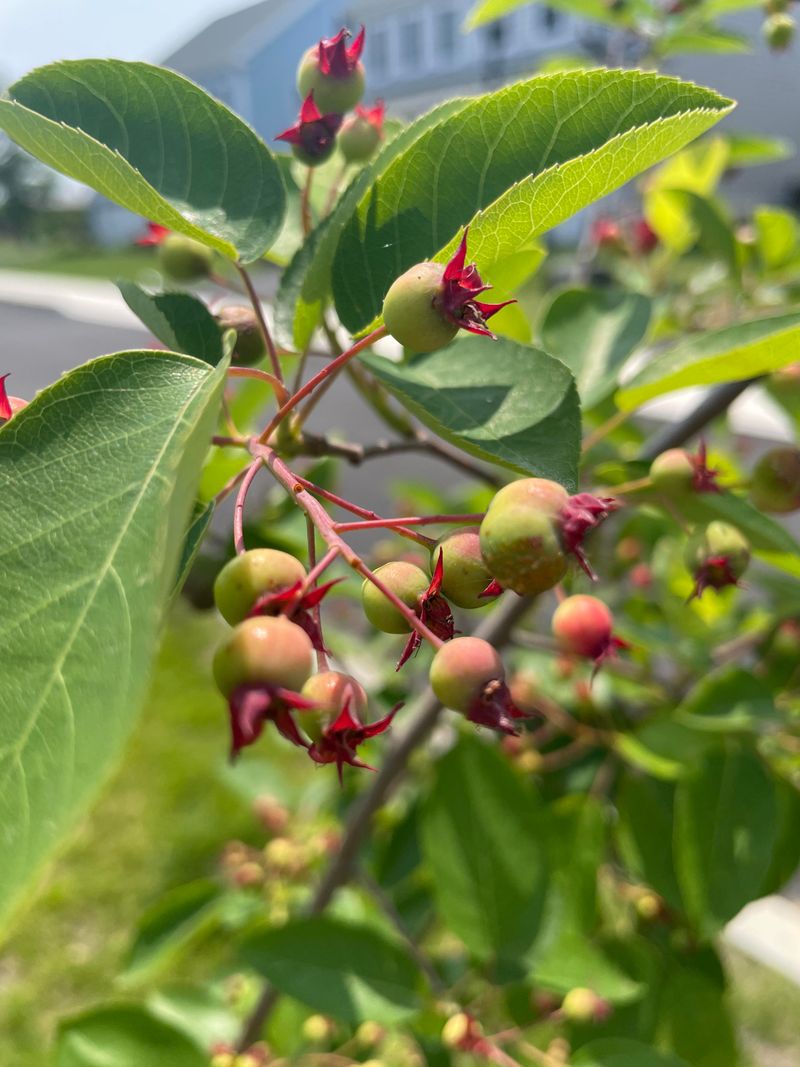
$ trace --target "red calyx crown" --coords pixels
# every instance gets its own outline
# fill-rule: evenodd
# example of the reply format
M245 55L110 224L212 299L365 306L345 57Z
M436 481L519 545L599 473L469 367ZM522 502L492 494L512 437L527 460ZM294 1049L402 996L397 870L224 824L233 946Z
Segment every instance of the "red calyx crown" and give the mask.
M312 157L324 155L339 129L343 120L342 115L330 114L323 115L314 101L313 89L303 102L297 122L274 138L300 147Z
M561 532L566 549L574 554L585 573L593 580L598 580L586 557L582 547L583 542L589 531L598 525L612 513L621 507L621 502L613 498L601 498L589 493L579 493L569 498L560 515Z
M461 241L455 253L446 266L443 275L441 293L435 298L435 307L453 324L470 332L494 338L486 323L489 318L516 300L510 300L496 304L477 301L476 297L492 287L483 283L475 263L466 265L466 257L468 228L465 228Z
M379 133L383 132L384 119L385 115L385 102L379 98L371 108L358 104L355 109L356 115L367 122L375 128Z
M363 51L365 39L365 28L363 24L358 34L353 40L349 47L347 43L352 35L348 29L343 28L333 38L320 40L317 48L319 70L325 75L331 75L335 77L348 77L357 66Z
M451 640L455 633L453 616L448 602L441 594L441 590L444 574L442 549L439 554L432 578L428 588L422 595L416 613L418 617L433 633L444 641ZM421 635L414 629L410 634L397 665L396 670L400 669L421 645Z
M340 784L342 780L342 772L344 764L369 770L375 769L357 758L356 751L358 746L367 740L383 733L389 728L395 715L403 704L398 704L383 718L370 724L363 725L351 710L351 701L347 699L339 715L333 723L325 729L320 740L311 745L308 751L310 758L319 764L336 763Z
M272 616L284 614L305 631L316 650L326 653L321 634L314 610L333 587L344 579L338 578L313 588L305 590L302 582L298 582L284 590L265 594L257 599L250 611L249 616Z

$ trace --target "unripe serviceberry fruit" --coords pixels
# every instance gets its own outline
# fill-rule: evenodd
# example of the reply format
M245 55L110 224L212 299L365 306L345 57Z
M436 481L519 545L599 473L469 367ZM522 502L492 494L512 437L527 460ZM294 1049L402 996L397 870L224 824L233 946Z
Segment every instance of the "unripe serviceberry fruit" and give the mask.
M501 657L493 646L481 638L467 636L456 638L446 643L437 652L430 667L430 683L434 693L444 706L462 713L468 713L487 685L492 682L505 680L505 671Z
M277 593L290 588L305 579L306 571L302 563L288 553L276 549L258 548L236 555L220 571L214 584L214 597L217 608L229 624L235 625L243 620L250 612L258 599L266 594Z
M348 163L364 163L372 157L383 139L382 123L383 119L383 107L379 104L376 108L369 110L359 107L355 114L345 119L340 129L337 142L342 155Z
M522 711L531 714L538 710L537 701L537 695L540 691L540 683L537 674L529 668L516 671L509 680L509 691L514 704Z
M428 590L429 580L422 569L413 564L400 561L395 561L383 565L374 572L384 585L413 611L419 606L421 596ZM408 621L402 614L368 578L362 585L362 607L369 622L382 632L396 634L407 633L410 628Z
M788 513L800 509L800 450L787 446L773 449L764 454L753 469L750 485L750 496L752 503L762 511L776 513Z
M458 529L442 537L431 550L431 569L432 573L441 549L443 562L442 592L446 598L462 608L469 609L486 605L489 601L481 595L493 579L486 566L481 553L479 527L473 526Z
M765 21L762 27L762 32L765 40L770 49L774 51L785 51L791 44L795 35L795 21L790 15L783 13L777 13L769 16Z
M596 660L606 655L612 643L613 619L611 612L603 602L593 596L583 595L574 595L563 600L557 607L552 620L552 631L560 646L565 652Z
M737 585L750 560L750 544L736 527L721 521L713 521L704 529L695 531L686 543L685 558L687 567L695 578L695 596L701 595L705 588L720 589L729 585Z
M186 282L197 281L207 277L211 273L213 262L213 252L201 243L187 236L173 233L166 236L158 247L159 266L162 272L174 280Z
M298 626L283 617L259 617L247 618L237 626L217 651L213 663L213 672L218 687L224 696L229 696L241 686L273 686L297 692L302 688L312 671L312 644L306 633Z
M363 722L366 716L368 697L362 685L351 676L341 672L329 670L313 674L304 685L301 692L302 696L314 702L315 708L305 713L303 717L303 729L313 741L319 741L326 726L335 720L348 702L351 711L355 718Z
M364 33L363 29L348 48L347 41L350 35L344 29L332 39L322 41L307 50L300 62L297 73L297 87L300 95L304 100L312 91L318 107L324 112L341 115L354 109L364 94L364 68L360 60L364 39Z
M567 557L560 537L559 516L569 499L567 491L557 483L544 479L530 478L513 482L501 489L495 496L480 527L480 542L483 558L490 573L504 587L523 595L535 595L553 587L563 578L567 570Z
M441 293L445 267L441 263L423 262L412 267L396 279L387 292L383 306L383 319L389 334L403 346L417 353L427 353L440 349L452 341L458 331L458 326L444 317L435 303Z
M592 990L584 987L576 987L569 991L564 998L560 1009L566 1019L572 1022L586 1024L601 1021L609 1015L609 1005Z
M233 364L247 366L258 363L266 354L264 339L255 314L252 308L242 305L230 305L222 308L215 317L222 331L233 330L237 333L232 356Z
M691 492L694 484L695 467L688 452L682 449L674 448L663 452L653 460L650 469L650 477L654 489L668 496L676 496L685 495Z

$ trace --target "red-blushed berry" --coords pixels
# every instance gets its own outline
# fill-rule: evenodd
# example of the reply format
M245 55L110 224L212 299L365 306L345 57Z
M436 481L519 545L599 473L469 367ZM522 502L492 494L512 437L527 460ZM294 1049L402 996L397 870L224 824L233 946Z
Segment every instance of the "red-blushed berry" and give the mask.
M360 104L356 106L355 113L344 120L338 136L338 147L345 160L349 163L364 163L374 154L384 137L384 124L385 106L382 100L378 100L372 108L366 108Z
M624 241L622 229L619 223L615 220L607 218L599 218L592 223L591 232L592 241L598 249L605 249L613 251L621 251L624 246Z
M256 548L237 555L227 562L218 575L214 584L214 597L217 608L230 625L236 625L249 615L260 598L288 590L305 580L306 570L302 563L290 554L279 550L267 548Z
M627 647L626 643L613 634L613 615L603 602L592 596L578 594L564 599L557 607L552 620L552 632L563 652L592 660L596 670L620 648Z
M632 229L632 244L634 252L639 255L648 255L652 253L659 244L659 237L645 218L639 218L634 223Z
M208 247L190 237L175 233L170 233L157 243L159 268L171 279L182 282L198 281L208 277L213 268L213 253Z
M785 13L776 13L768 16L762 27L763 36L769 48L773 51L779 52L787 50L794 40L796 25L793 17Z
M800 450L790 446L773 448L763 455L757 463L752 473L749 490L751 501L756 507L765 512L783 514L795 511L800 507Z
M693 533L688 540L685 553L686 564L695 581L694 589L689 599L700 597L707 588L720 589L730 585L738 586L750 560L750 543L736 527L721 521L715 521Z
M387 1035L386 1029L375 1021L367 1020L360 1025L355 1033L354 1038L359 1047L363 1049L371 1049L381 1044L385 1039Z
M454 635L454 623L450 606L441 592L443 568L440 554L430 582L422 570L413 564L396 561L379 568L375 573L382 583L413 611L420 620L437 636L447 642ZM408 621L378 588L367 579L362 586L362 605L369 621L379 629L389 633L410 633L397 665L397 671L418 650L422 639L416 630L411 629Z
M344 764L369 770L375 769L357 758L357 749L365 741L375 737L388 730L396 713L402 705L398 703L384 718L368 724L362 723L351 708L351 701L347 699L340 714L323 730L320 739L314 742L308 750L309 756L319 764L336 764L340 782L342 781L342 773Z
M488 319L514 300L493 304L478 301L477 297L492 287L483 283L475 264L465 264L468 232L465 228L459 247L446 265L424 261L412 267L393 282L384 299L383 318L389 334L403 346L417 353L427 353L438 349L449 343L460 328L476 334L494 337L486 324Z
M641 559L642 551L642 544L639 539L633 536L628 536L622 538L617 544L615 551L616 558L623 564L631 564L636 562Z
M635 588L644 590L652 586L654 578L652 569L649 564L642 562L632 567L629 576L630 583Z
M323 113L315 102L313 90L303 101L298 119L295 124L274 137L289 144L294 155L299 161L310 167L314 167L323 163L332 155L336 144L336 135L342 123L342 116L337 113Z
M612 1007L609 1002L597 995L593 990L583 987L575 987L568 992L561 1003L560 1012L564 1019L574 1023L583 1024L599 1023L605 1021L612 1012Z
M265 794L257 797L252 806L253 813L268 833L274 835L279 835L285 832L290 821L290 812L275 796Z
M325 728L337 718L349 701L355 719L363 720L367 710L368 698L363 686L352 676L339 671L327 670L312 675L303 686L301 694L313 703L315 709L303 717L303 727L306 734L314 741L319 740Z
M301 735L291 713L292 709L307 710L313 705L299 693L312 671L312 643L303 629L282 617L252 617L240 622L217 650L213 663L213 672L218 688L228 698L232 739L231 755L234 759L241 749L257 740L267 722L272 721L280 733L294 744L307 749L308 743Z
M671 498L679 498L693 492L700 493L721 491L717 480L719 472L715 469L709 468L707 462L707 453L705 443L701 441L696 454L678 448L667 450L654 459L650 468L650 478L654 489Z
M509 681L508 685L511 698L514 705L527 714L532 715L538 711L537 704L537 695L540 690L540 682L536 672L529 668L525 668L514 672Z
M561 485L546 479L530 478L513 482L499 490L491 502L480 528L481 551L488 569L501 586L523 595L536 595L556 585L566 575L569 554L573 555L587 574L595 578L582 548L586 534L620 506L616 500L582 492L571 497Z
M235 365L248 366L258 363L266 354L265 342L256 316L252 308L244 305L228 305L219 310L215 317L222 331L235 330L236 337L231 360Z
M357 36L351 40L351 32L344 27L332 38L320 40L318 44L309 48L300 61L297 73L297 87L301 98L305 98L313 91L322 110L341 115L353 109L361 100L364 90L364 70L361 58L365 41L365 28L362 26Z
M470 721L507 734L517 734L515 719L528 717L526 713L515 706L505 681L505 671L500 655L492 645L480 638L468 636L455 638L441 647L435 655L430 668L430 683L434 693L443 705L462 714Z
M0 426L8 421L18 412L27 406L27 401L21 398L8 395L5 383L10 374L0 375Z
M481 553L479 526L471 526L455 530L441 537L431 551L431 565L434 570L441 551L443 571L441 589L447 599L461 608L471 609L483 606L495 595L492 591L487 592L493 581L492 576L487 569Z

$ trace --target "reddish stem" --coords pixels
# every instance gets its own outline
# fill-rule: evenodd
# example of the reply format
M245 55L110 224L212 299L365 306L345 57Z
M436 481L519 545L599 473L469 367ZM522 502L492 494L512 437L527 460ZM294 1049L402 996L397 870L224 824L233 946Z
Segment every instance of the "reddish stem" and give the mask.
M230 367L227 373L229 378L251 378L263 381L271 386L279 399L283 400L287 395L285 386L271 373L261 369L252 367Z
M401 526L447 524L459 524L466 523L473 524L480 523L484 517L484 513L471 513L473 514L418 516L391 518L379 518L358 522L336 523L336 529L340 532L376 528L389 528Z
M236 499L233 524L235 551L240 555L246 551L243 532L243 517L246 498L250 488L263 463L262 459L258 458L247 469Z
M301 213L302 225L304 236L308 236L313 228L313 220L311 214L311 206L310 199L313 180L314 168L308 166L306 174L306 180L303 189L301 199Z
M249 274L243 266L237 263L235 265L244 283L259 325L259 328L265 343L274 375L280 385L278 393L278 402L282 403L287 394L283 381L283 375L277 350L264 314L262 305Z
M413 611L377 578L363 560L336 531L335 525L325 509L308 490L303 487L302 483L272 448L254 441L251 445L251 453L257 457L254 467L256 471L262 462L267 466L276 478L310 518L320 535L331 549L336 549L349 566L375 585L408 622L409 626L437 650L444 643L416 615ZM240 504L246 495L246 488L244 482L237 501L237 512L234 519L236 536L236 521L241 522ZM248 477L251 482L254 475Z
M311 517L306 515L309 564L309 572L303 586L303 593L315 587L318 574L325 568L318 568L316 557L316 536L315 527ZM316 650L317 670L321 672L329 670L329 666L324 647L324 640L322 632L321 611L320 604L316 604L311 610L311 615L320 638L319 646ZM338 550L331 548L323 559L332 562L338 554Z
M357 342L349 349L334 359L315 375L283 404L258 439L260 444L266 444L272 434L286 416L307 396L332 375L336 373L358 354L385 336L387 332L385 326L381 326Z
M304 478L297 476L297 481L314 494L346 510L370 520L377 520L382 521L380 516L376 513L351 502L323 488ZM429 549L436 541L405 527L396 527L394 532Z

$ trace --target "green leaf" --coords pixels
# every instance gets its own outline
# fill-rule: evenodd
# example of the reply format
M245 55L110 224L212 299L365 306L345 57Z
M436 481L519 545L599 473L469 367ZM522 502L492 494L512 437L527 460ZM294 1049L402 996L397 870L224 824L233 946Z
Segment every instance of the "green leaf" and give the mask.
M800 313L796 311L739 324L721 329L690 336L652 360L616 394L616 402L622 410L632 410L651 398L690 386L709 385L741 380L775 371L796 361L800 332Z
M623 773L616 796L616 804L618 816L617 839L624 862L634 878L640 879L666 900L669 905L679 911L684 908L675 872L670 844L673 836L674 804L674 786L670 783L636 773L626 769Z
M241 1019L236 1015L223 987L207 984L173 983L150 994L146 1002L147 1009L155 1018L181 1032L205 1053L217 1043L235 1043L241 1028Z
M481 266L528 247L541 234L689 142L725 115L732 103L711 91L672 79L636 71L572 71L534 78L474 99L445 121L426 131L374 181L341 235L334 262L333 292L339 318L353 333L366 327L380 314L383 297L394 279L414 263L433 258L444 263L453 250L463 226L470 224L470 257Z
M670 715L649 719L634 732L617 734L614 740L614 750L628 763L655 777L669 781L681 777L713 742L713 738L676 721Z
M141 979L143 975L149 975L175 958L179 952L206 929L213 920L220 897L219 885L210 880L203 880L183 885L167 893L152 907L145 912L140 922L137 934L129 955L126 968L121 977L127 983Z
M318 324L322 308L331 293L334 256L343 229L355 211L361 198L380 174L430 127L444 123L469 101L457 98L441 104L412 123L381 149L377 156L354 178L331 213L316 228L294 256L282 276L276 301L276 328L279 336L286 345L301 351L307 347Z
M547 841L536 794L509 772L508 764L492 749L477 740L462 736L457 746L438 763L435 785L424 811L421 828L423 852L431 873L438 909L448 928L478 957L512 961L522 958L538 933L545 896Z
M547 351L560 359L573 371L583 407L589 408L602 401L616 384L618 372L630 354L645 337L650 322L651 302L645 295L619 290L569 289L557 295L546 312L541 327L542 344Z
M194 83L171 71L144 63L109 60L62 61L35 70L11 86L8 99L0 99L0 129L38 159L74 179L83 182L125 208L200 241L231 258L250 262L260 258L280 232L285 209L284 183L278 166L269 149L246 123Z
M120 1004L94 1008L61 1024L56 1047L55 1067L165 1067L208 1067L208 1056L178 1030L155 1018L143 1007Z
M292 922L283 927L253 933L246 941L242 949L245 960L284 994L296 998L316 1011L331 1015L347 1023L356 1025L365 1020L389 1024L407 1017L419 1008L417 989L419 976L415 966L403 950L371 928L353 925L327 917L314 917Z
M792 143L782 139L751 134L744 132L738 132L728 131L725 136L729 147L728 167L737 168L753 166L758 166L790 158L794 155L795 149ZM753 6L757 5L754 0Z
M700 679L675 711L675 720L695 729L716 732L742 731L747 732L757 731L763 724L776 721L776 712L773 697L768 687L754 676L751 671L729 664Z
M576 487L580 445L580 410L576 388L570 370L543 351L502 338L497 340L463 337L441 350L399 364L372 354L363 360L376 377L434 432L479 458L497 463L516 471L556 480L571 490Z
M668 962L659 996L656 1038L658 1044L672 1049L694 1067L736 1067L740 1063L733 1021L725 1001L724 975L718 958L712 949L706 948L688 960ZM731 868L727 873L735 879L735 868Z
M708 53L719 54L740 54L752 51L752 45L748 37L710 25L705 25L691 29L681 30L665 35L658 44L658 53L664 57L683 53L692 54Z
M687 912L700 932L711 936L746 904L757 896L770 861L776 837L777 803L772 778L757 755L752 750L731 746L711 750L693 773L680 779L676 790L674 849L677 874Z
M634 1040L623 1038L603 1038L582 1046L571 1060L573 1067L691 1067L687 1062L672 1054L660 1051Z
M196 359L171 353L130 352L99 358L61 378L0 429L0 543L3 547L0 592L5 607L0 636L4 699L0 723L0 819L3 861L0 865L0 914L16 901L28 879L86 807L116 760L144 697L165 604L173 584L200 469L216 417L226 365L213 369Z
M223 356L222 334L219 325L204 303L189 293L179 292L149 293L134 282L120 281L118 287L125 302L154 336L171 350L196 357L215 366Z
M637 10L641 12L642 5L635 1L623 9L617 10L600 0L549 0L547 6L584 18L615 26L632 24L632 14ZM480 0L469 13L465 25L466 29L471 30L499 18L520 7L530 5L531 0Z
M199 500L195 502L191 520L185 534L176 579L172 593L179 593L191 570L200 548L211 523L216 508L213 500L206 503Z
M800 226L795 216L788 211L770 207L758 207L754 213L754 222L756 227L758 252L762 262L767 269L776 269L784 266L795 257L800 239Z
M775 557L783 553L793 557L800 555L800 546L786 527L771 517L762 513L743 497L731 492L694 494L681 502L681 513L692 522L707 523L716 520L722 520L736 526L748 539L754 552L776 565L781 563Z

